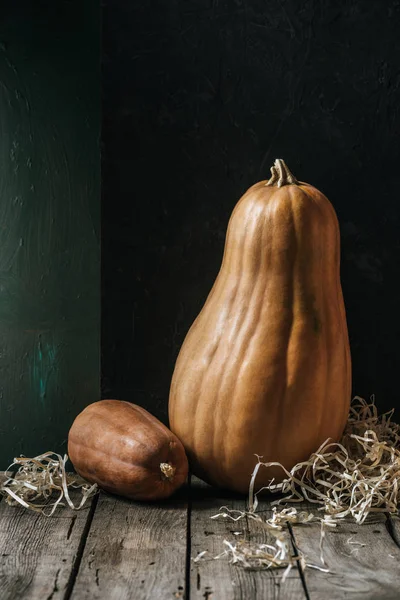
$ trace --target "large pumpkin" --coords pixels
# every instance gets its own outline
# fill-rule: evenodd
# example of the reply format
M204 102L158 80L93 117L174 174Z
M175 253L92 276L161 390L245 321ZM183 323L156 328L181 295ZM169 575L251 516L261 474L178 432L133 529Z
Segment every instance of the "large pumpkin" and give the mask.
M70 430L68 440L68 454L77 472L88 481L96 483L104 490L136 500L154 500L168 497L183 484L187 476L188 464L184 449L181 443L171 431L157 419L143 408L125 401L113 400L101 400L86 407L76 418Z
M170 427L183 443L193 472L210 483L246 493L258 455L264 461L278 461L288 469L305 459L328 438L339 440L347 420L351 395L351 362L345 311L340 280L340 241L337 217L331 204L323 194L309 184L298 182L281 159L276 159L271 179L254 184L238 202L230 219L221 269L203 308L186 336L175 366L170 393L169 409ZM259 470L257 484L266 485L273 476L278 483L285 476L279 466Z

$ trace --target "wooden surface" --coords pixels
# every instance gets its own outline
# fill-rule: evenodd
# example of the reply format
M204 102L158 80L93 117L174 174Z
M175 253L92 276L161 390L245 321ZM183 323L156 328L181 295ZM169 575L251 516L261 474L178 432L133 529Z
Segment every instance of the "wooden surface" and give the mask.
M85 509L75 512L63 507L50 518L7 505L3 498L0 503L0 600L161 600L166 599L199 600L330 599L397 600L400 595L400 519L396 516L377 515L361 527L350 521L327 531L323 545L326 573L307 567L302 571L295 566L282 584L282 570L247 570L229 563L226 558L214 560L224 549L223 540L235 543L240 539L264 542L272 541L269 533L252 520L210 519L224 505L232 509L245 510L246 499L210 487L195 478L174 497L165 502L152 504L136 503L101 492ZM308 563L320 566L320 526L316 524L288 526L285 533L294 544L293 552L303 551ZM266 517L271 511L269 501L264 500L258 509ZM203 551L205 556L197 561L193 560Z
M207 551L204 559L197 562L191 560L190 571L190 598L198 600L205 598L231 600L258 598L278 599L305 598L303 586L297 569L293 569L282 587L280 583L282 570L251 571L239 568L225 560L212 560L224 550L224 540L236 543L242 539L247 540L251 539L260 543L274 543L274 538L252 520L246 518L236 522L229 519L210 519L219 512L219 508L224 505L236 510L244 510L245 504L242 498L224 495L220 492L214 490L199 480L192 482L191 539L191 558L195 559L200 552ZM270 514L269 505L265 502L260 502L259 510L264 510L263 514Z
M397 600L400 596L400 548L389 534L386 516L378 514L360 526L351 521L342 522L339 526L326 531L323 543L323 554L325 565L321 564L320 553L321 528L319 524L310 524L305 527L300 525L293 525L293 531L297 545L308 558L309 562L329 569L329 573L324 573L311 569L305 568L305 581L310 598L329 598L329 600L338 600L342 598L371 598L382 600ZM316 510L306 506L311 512Z
M186 499L181 492L180 496L161 504L143 504L139 505L123 499L104 494L100 497L86 543L80 568L74 588L74 597L87 600L107 599L127 600L131 598L138 600L149 598L176 598L183 597L185 581L187 509Z
M3 499L0 504L0 600L37 600L60 600L65 598L71 588L82 542L87 534L87 526L91 512L90 501L81 511L74 511L66 507L62 508L51 517L47 518L39 514L17 507L10 507ZM77 497L77 493L71 492L72 501Z

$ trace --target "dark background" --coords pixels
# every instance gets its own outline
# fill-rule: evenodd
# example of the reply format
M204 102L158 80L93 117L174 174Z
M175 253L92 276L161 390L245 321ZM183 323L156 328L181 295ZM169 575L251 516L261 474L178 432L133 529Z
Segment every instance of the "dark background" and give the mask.
M342 279L352 351L354 394L368 396L374 393L379 410L400 407L398 376L400 369L400 289L398 282L400 255L399 221L400 213L399 161L400 139L400 2L312 0L295 2L287 0L157 0L106 1L103 12L103 267L102 395L135 401L166 421L169 386L177 354L187 331L202 306L220 267L227 221L237 200L252 183L267 178L274 159L282 156L297 177L320 188L334 204L341 225L342 245Z
M65 452L68 430L77 414L88 404L98 399L100 392L100 128L101 121L100 74L100 4L98 0L0 0L0 470L6 469L16 455L34 456L47 451Z

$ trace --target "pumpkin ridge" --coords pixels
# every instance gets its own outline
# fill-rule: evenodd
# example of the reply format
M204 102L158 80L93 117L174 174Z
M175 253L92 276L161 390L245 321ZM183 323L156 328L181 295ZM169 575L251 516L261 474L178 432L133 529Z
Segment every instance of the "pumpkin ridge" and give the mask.
M257 274L254 277L256 282L252 289L248 304L247 310L238 332L235 338L235 343L232 354L235 354L234 350L239 345L240 348L240 335L244 328L246 328L246 322L248 319L248 314L252 312L250 310L254 297L257 302L257 296L256 291L260 280L258 276L265 261L263 254L265 226L269 216L269 207L267 202L264 211L264 215L263 224L261 228L260 254L260 258L258 262ZM242 341L241 353L245 356L256 331L262 309L262 302L257 312L257 316L252 319L252 333ZM230 440L230 422L228 419L226 434L222 437L224 464L226 464L226 440ZM232 392L232 411L235 412L237 402L235 402L236 393L235 386ZM241 374L244 364L243 363L237 367L236 379L240 381ZM264 287L263 298L265 295L265 291L269 282L266 280ZM224 379L220 382L222 387ZM246 350L243 350L243 346L245 346ZM225 380L227 377L225 374Z
M218 298L224 293L224 285L221 284L221 276L224 276L223 283L225 285L229 274L228 269L222 269L226 265L227 253L227 238L224 247L222 261L215 281L204 303L203 310L208 311L205 322L202 326L204 329L208 326L213 315L209 310L210 306L213 302L218 302ZM179 361L181 353L180 351L177 358L177 364L174 371L171 384L170 397L173 395L181 379L181 374L185 374L185 368L188 361ZM187 333L187 337L195 333L199 326L201 313L199 313L189 329ZM213 349L207 369L211 366L215 355L218 349L221 339L223 336L223 331L221 331L219 338ZM208 374L205 369L201 376L199 398L200 396L204 378ZM170 422L175 419L170 408L169 417ZM238 208L238 203L230 217L229 222L231 221L235 212ZM195 422L196 422L198 403L197 401L195 409ZM196 434L193 430L193 446L195 443ZM229 235L229 223L226 237ZM235 295L238 287L236 284L235 291ZM215 293L219 291L219 295ZM171 403L168 404L171 408Z
M284 410L277 411L279 421L278 426L274 428L273 434L274 444L275 445L280 431L282 428L282 422L285 420L287 407L286 408L289 379L288 381L289 371L289 350L291 341L293 336L294 320L294 302L295 290L294 285L296 269L296 263L298 260L299 242L295 216L293 209L294 200L293 195L293 187L289 185L288 190L291 200L291 219L294 232L294 247L293 249L294 259L291 264L291 273L290 278L291 284L290 293L290 304L291 308L290 315L290 327L289 325L286 346L286 353L284 381Z
M219 423L221 408L219 401L220 389L222 384L224 371L226 366L226 361L221 366L220 372L218 376L219 382L214 400L216 413L213 424L212 439L212 452L215 456L216 437L219 436L219 432L218 427L214 425ZM236 249L236 252L240 251L239 258L239 269L240 275L235 288L235 292L233 297L229 303L229 312L233 310L238 297L238 293L240 289L244 271L243 267L244 261L244 250L246 246L246 242L248 235L248 229L246 228L242 239L239 248ZM232 266L232 255L230 258L230 264L227 269L226 264L227 279L230 271L229 266ZM200 392L195 410L201 404L201 393ZM229 232L229 226L233 219L233 213L228 226L228 232L226 237L228 238ZM225 330L224 330L221 336L221 340L224 338ZM227 238L225 242L225 247L227 247ZM248 222L249 219L248 214L246 221ZM196 448L196 440L194 445ZM219 466L217 468L218 471Z
M331 310L329 306L329 301L327 295L327 288L324 284L323 254L325 254L325 261L330 260L324 243L322 227L320 230L320 246L322 250L320 260L320 275L319 279L322 298L322 316L321 314L322 326L326 330L323 336L325 343L325 383L324 388L326 391L324 401L326 405L327 397L331 393L329 385L328 379L332 369L332 359L329 353L329 347L332 347L332 334L331 327L326 325L331 320L327 318L327 311ZM318 202L317 204L318 208L323 217L323 221L325 222L325 215L321 206ZM322 425L325 430L324 416L325 412L323 410L322 421Z
M161 422L153 421L154 417L141 407L130 402L124 401L119 401L128 407L133 413L137 413L146 418L147 423L149 426L149 430L145 441L151 441L151 443L157 442L157 437L152 430L155 429L161 434L162 434L166 441L170 439L169 431ZM106 423L110 422L110 417L100 413L95 413L95 417L100 419ZM139 440L135 440L137 444L147 449L149 445ZM94 406L93 404L86 407L90 409L89 414L93 411ZM119 417L118 414L115 418L115 422L119 423Z
M246 312L238 332L235 337L235 342L233 348L232 354L237 356L238 352L234 350L239 347L239 352L241 356L246 356L253 340L257 332L264 303L266 291L269 286L269 278L265 281L261 295L258 292L258 288L262 283L259 276L268 261L266 259L264 247L264 240L270 219L270 209L273 193L269 193L268 198L265 200L265 186L259 188L260 200L264 205L262 212L263 214L263 223L257 227L255 232L252 232L251 240L258 229L261 229L261 239L259 242L259 251L260 257L258 261L257 271L253 276L255 283L252 288ZM232 405L232 411L235 412L238 404L240 409L241 399L240 394L238 397L236 383L240 381L244 363L237 365L233 363L229 366L235 368L235 381L230 398ZM226 424L227 430L223 438L225 443L225 450L224 455L226 458L226 443L230 438L230 420L228 419ZM241 336L242 330L248 330L246 336ZM249 317L256 310L257 316ZM271 251L269 246L268 250L270 255ZM255 303L254 311L252 306Z
M319 287L321 299L319 310L321 311L320 320L324 329L324 335L322 336L324 341L324 385L325 395L322 402L326 404L330 391L328 387L328 374L330 370L331 361L327 347L331 345L331 327L325 325L331 320L327 318L327 307L329 306L327 296L327 285L324 285L324 263L328 272L331 272L328 264L329 258L326 251L326 245L323 238L323 228L318 226L320 255L317 258L319 266L317 280L319 283ZM321 410L320 404L318 416L318 427L316 430L318 442L326 441L321 439L321 430L325 430L325 420L327 417L325 411ZM302 193L315 205L320 217L322 223L325 223L326 218L320 203L316 201L306 190L302 189ZM330 414L327 418L332 418ZM328 345L328 337L330 342Z
M242 321L239 331L236 335L232 351L232 355L236 355L247 356L253 340L258 330L260 322L260 316L264 308L266 291L269 288L270 278L266 277L262 292L258 292L258 287L263 283L259 276L270 262L266 259L265 245L264 240L266 232L270 232L271 238L271 244L267 245L269 256L271 255L272 239L274 228L270 223L271 203L274 202L272 196L277 191L271 190L269 197L265 200L265 196L261 199L264 204L263 213L264 213L263 222L252 234L251 240L257 232L257 229L261 230L261 239L258 243L260 256L258 263L257 272L252 276L256 283L253 285L245 317ZM234 414L238 403L240 409L241 398L234 386L230 399L232 403L232 411ZM228 369L234 369L236 382L240 382L244 363L235 367L235 363L231 363ZM226 441L229 441L231 434L230 422L228 418L226 425L227 429L223 438L226 447ZM240 334L244 330L248 332L243 339ZM260 195L264 195L266 190L263 194L261 188ZM257 305L253 307L254 301ZM254 316L249 318L249 314ZM239 348L239 352L234 350Z
M303 214L304 208L299 209L299 210L299 216L295 219L297 236L297 243L300 248L304 245L304 239L308 239L308 237L317 235L319 241L321 236L320 227L316 226L316 231L307 232L303 230L308 226L308 222L302 223L300 215ZM322 427L322 420L323 414L321 410L325 402L325 397L320 399L320 403L315 405L312 415L312 425L315 438L319 439L320 434ZM297 256L296 274L295 281L302 282L306 291L309 285L308 276L308 264L304 267L301 251ZM326 341L324 337L322 341L324 348L318 348L318 343L314 341L317 345L315 350L318 354L318 375L326 381ZM319 219L321 214L318 205L318 201L311 196L302 188L298 186L297 191L302 202L306 207L308 202L313 205L312 210L317 214ZM310 303L312 307L316 301L319 306L319 310L323 310L324 304L321 285L318 285L319 295L316 288L312 293L316 299ZM301 381L301 373L303 369L311 370L310 364L302 365L301 361L296 367L293 375L294 381ZM320 249L319 256L315 257L312 279L321 281L321 275L320 270L316 269L315 264L321 262L323 255ZM298 300L305 291L300 287L295 294ZM315 317L311 313L309 316L310 325ZM299 207L300 206L299 197L296 201ZM316 253L313 248L312 252L314 257ZM321 356L324 360L321 364ZM318 243L316 247L320 247Z
M137 463L131 461L125 460L115 454L111 454L105 450L101 448L96 448L94 449L90 446L81 441L78 442L74 440L73 436L71 436L70 440L73 445L80 448L88 449L97 454L101 454L110 458L110 456L112 460L130 467L135 467L140 468L151 471L151 466L144 466ZM151 454L151 451L145 447L149 454ZM161 455L161 447L157 450Z
M247 345L247 353L250 350L252 341L257 333L258 326L262 320L262 315L265 308L265 300L268 291L271 285L271 277L266 277L264 288L261 298L258 314L252 333ZM263 236L261 248L262 249L264 242L265 233L269 228L270 242L268 246L268 260L264 258L263 265L264 268L266 264L271 269L272 262L271 257L274 247L274 234L275 230L273 221L269 223L269 226L263 228ZM279 433L279 426L271 429L266 421L266 429L265 433L271 441L271 445L275 446L275 441ZM277 416L280 420L284 419L285 410L279 410L279 404L277 401L274 405L269 406L270 412L274 411L274 420ZM285 364L285 371L282 378L285 382L283 388L278 392L285 396L286 390L287 369ZM285 188L285 193L287 190L290 194L289 188ZM292 261L292 271L294 267L294 261ZM291 286L292 295L293 297L293 286ZM270 197L269 202L274 201ZM290 333L286 337L288 340ZM264 458L268 461L268 456ZM278 193L277 189L274 193ZM251 474L249 472L249 480ZM287 346L287 341L285 345Z
M344 340L343 317L341 310L341 299L339 294L340 278L340 270L337 276L336 269L337 258L334 254L332 257L328 257L332 263L333 282L329 282L331 287L333 283L333 300L336 310L339 314L339 319L336 320L339 322L340 337ZM335 332L332 332L332 327L327 327L326 338L326 350L328 367L327 368L326 387L328 397L332 386L331 376L333 364L333 360L328 348L332 348L335 341ZM330 418L335 420L339 425L339 429L344 422L341 414L334 414L330 413L330 415L326 414L326 420ZM337 224L334 233L330 233L335 248L338 243L340 248L340 241L337 236L339 228ZM329 202L323 207L326 212L333 214L337 223L336 215L333 206ZM327 290L325 290L324 306L331 310L329 300L327 297ZM325 323L331 320L325 317ZM346 412L345 418L347 421L347 411ZM325 244L324 248L326 253L327 252ZM326 425L324 422L324 429L326 429ZM327 403L328 398L324 399ZM340 352L342 355L342 348Z
M343 347L344 362L344 366L346 373L346 381L350 382L348 393L349 397L351 396L351 359L347 324L344 301L341 289L340 272L340 251L338 262L339 277L336 278L336 295L341 317L340 322L341 335ZM337 242L336 243L337 247L340 248L340 232L338 226L336 233ZM342 420L343 426L344 427L348 417L348 410L345 410Z
M270 447L278 447L283 443L279 441L280 432L286 428L284 424L290 416L292 397L292 390L293 382L297 381L298 377L292 373L289 367L289 362L292 360L290 352L292 345L296 343L298 334L294 331L295 317L294 307L298 293L295 285L300 267L301 255L299 248L301 235L299 229L295 208L298 203L296 196L299 189L297 185L291 185L287 187L287 191L290 197L290 204L291 222L293 229L293 248L290 249L294 257L291 263L290 280L292 282L291 286L290 303L291 308L290 315L290 324L288 328L285 345L286 351L285 370L285 374L282 378L284 387L282 393L282 405L280 410L276 411L277 419L277 424L273 431L273 442Z
M157 420L155 421L153 420L154 418L147 410L142 407L138 405L134 405L129 402L125 403L133 407L134 411L139 412L142 416L146 418L147 421L150 426L150 430L155 428L160 433L162 433L166 441L171 441L170 431L164 424Z
M346 317L344 309L343 297L341 293L340 278L340 233L337 220L337 216L333 206L323 193L307 184L302 190L305 194L313 200L319 211L323 216L323 222L328 218L333 219L336 225L333 238L333 242L336 250L335 254L331 259L326 252L326 244L320 243L320 246L326 254L326 260L332 260L332 267L329 267L328 271L334 273L335 277L333 277L334 302L328 302L327 295L327 286L322 286L324 293L323 304L325 316L322 322L327 323L331 321L331 316L327 320L326 313L326 306L330 311L330 307L333 303L337 311L339 311L340 318L338 320L341 334L340 336L343 341L343 359L346 375L345 379L348 380L348 363L351 357L347 356L346 341L346 333L345 329ZM325 341L327 366L326 371L326 382L325 389L328 397L323 398L326 403L329 396L329 391L332 383L329 379L328 375L332 369L332 358L327 348L332 347L332 334L331 327L326 327ZM330 413L325 415L326 420L331 419L340 424L344 424L347 420L348 412L345 405L342 409L343 416ZM316 193L325 199L325 204L322 204L314 195ZM318 278L323 282L323 276ZM321 268L321 275L325 272ZM326 421L324 421L323 427L325 430L325 425ZM322 232L320 232L320 237L322 240ZM351 389L347 394L351 395Z

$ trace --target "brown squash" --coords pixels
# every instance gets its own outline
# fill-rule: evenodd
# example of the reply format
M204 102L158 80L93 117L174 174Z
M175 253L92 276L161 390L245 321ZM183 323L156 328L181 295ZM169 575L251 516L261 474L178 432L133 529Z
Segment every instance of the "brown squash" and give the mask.
M69 432L68 441L68 454L77 472L89 482L96 483L104 490L136 500L156 500L168 497L185 482L188 471L188 461L182 444L169 429L143 408L125 401L113 400L101 400L86 407L76 418Z
M169 405L170 427L183 443L193 472L209 483L247 493L252 472L260 455L263 462L278 461L290 470L296 463L307 459L328 437L337 440L341 437L348 415L351 396L351 362L345 311L340 280L340 242L338 222L334 209L326 197L311 185L297 181L281 159L276 159L270 180L254 184L238 202L230 219L221 269L203 308L188 333L178 356L171 385ZM277 466L259 470L257 485L267 485L273 476L278 483L285 473Z

